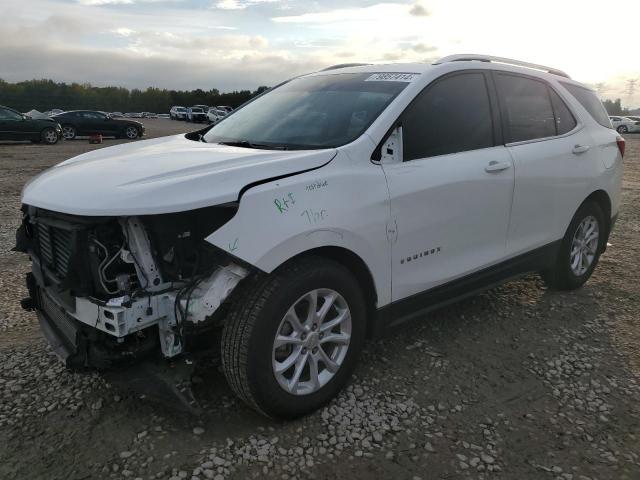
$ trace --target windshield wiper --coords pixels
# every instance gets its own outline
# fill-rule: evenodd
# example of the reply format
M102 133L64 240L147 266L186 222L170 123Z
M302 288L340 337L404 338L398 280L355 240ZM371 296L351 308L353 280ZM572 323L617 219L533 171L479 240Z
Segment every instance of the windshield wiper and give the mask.
M278 145L270 145L250 142L246 140L239 141L230 141L216 142L221 145L242 147L245 148L261 149L276 150L288 150L288 146Z

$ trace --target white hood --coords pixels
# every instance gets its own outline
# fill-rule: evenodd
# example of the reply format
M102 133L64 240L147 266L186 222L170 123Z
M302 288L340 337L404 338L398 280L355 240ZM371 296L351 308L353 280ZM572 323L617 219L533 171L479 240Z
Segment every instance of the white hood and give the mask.
M183 134L104 148L75 157L47 170L27 183L22 193L22 203L62 213L92 216L126 216L178 212L235 201L243 187L255 182L319 167L329 162L336 154L336 149L305 151L260 150L211 144L187 140Z

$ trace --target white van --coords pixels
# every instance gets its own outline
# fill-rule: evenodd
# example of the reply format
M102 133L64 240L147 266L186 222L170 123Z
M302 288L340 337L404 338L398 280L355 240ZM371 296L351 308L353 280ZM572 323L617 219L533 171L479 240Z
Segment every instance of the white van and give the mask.
M195 351L197 343L211 348L220 331L222 366L232 388L249 406L272 417L293 418L309 412L329 401L348 382L366 338L455 299L474 293L525 272L538 271L552 288L576 289L589 279L604 251L619 210L624 141L613 128L595 92L555 69L502 58L460 54L431 64L364 65L333 68L292 79L246 103L223 121L196 132L95 150L63 162L31 180L23 190L23 222L17 234L17 249L28 253L34 262L23 307L37 310L45 334L70 368L108 368L152 358L178 359Z

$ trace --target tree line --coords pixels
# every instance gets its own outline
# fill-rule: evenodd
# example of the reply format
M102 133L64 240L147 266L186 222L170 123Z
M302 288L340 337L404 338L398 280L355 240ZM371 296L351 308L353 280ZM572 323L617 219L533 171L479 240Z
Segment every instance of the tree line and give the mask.
M243 90L221 93L216 88L206 91L201 89L189 90L170 90L151 87L144 89L129 89L122 87L99 87L86 83L74 83L68 84L47 79L37 80L30 80L14 83L10 83L0 79L0 104L24 112L34 109L44 111L56 108L64 110L86 109L106 111L168 113L173 105L187 106L202 104L211 106L220 105L227 105L235 108L269 88L263 85L254 91Z
M603 100L603 104L609 115L618 115L620 116L636 114L640 112L637 112L638 109L634 110L631 110L627 108L622 107L621 101L620 97L614 101L606 99L607 100Z
M167 113L173 105L187 106L202 104L211 106L220 105L227 105L235 108L266 90L266 86L258 87L255 91L243 90L221 93L216 88L206 91L201 89L189 90L171 90L149 87L144 90L112 86L106 87L97 87L87 83L74 83L68 84L47 79L37 80L30 80L14 83L10 83L0 79L0 104L24 112L34 109L44 111L56 108L64 110L87 109L106 111ZM619 115L632 114L629 110L622 107L620 98L615 100L602 100L609 115Z

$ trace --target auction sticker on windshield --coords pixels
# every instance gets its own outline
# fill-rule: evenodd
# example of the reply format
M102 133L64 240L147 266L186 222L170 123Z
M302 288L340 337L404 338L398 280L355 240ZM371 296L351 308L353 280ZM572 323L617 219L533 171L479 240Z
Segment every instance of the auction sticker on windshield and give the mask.
M385 81L406 82L410 82L421 74L415 73L400 73L386 72L384 73L376 73L367 78L365 81Z

